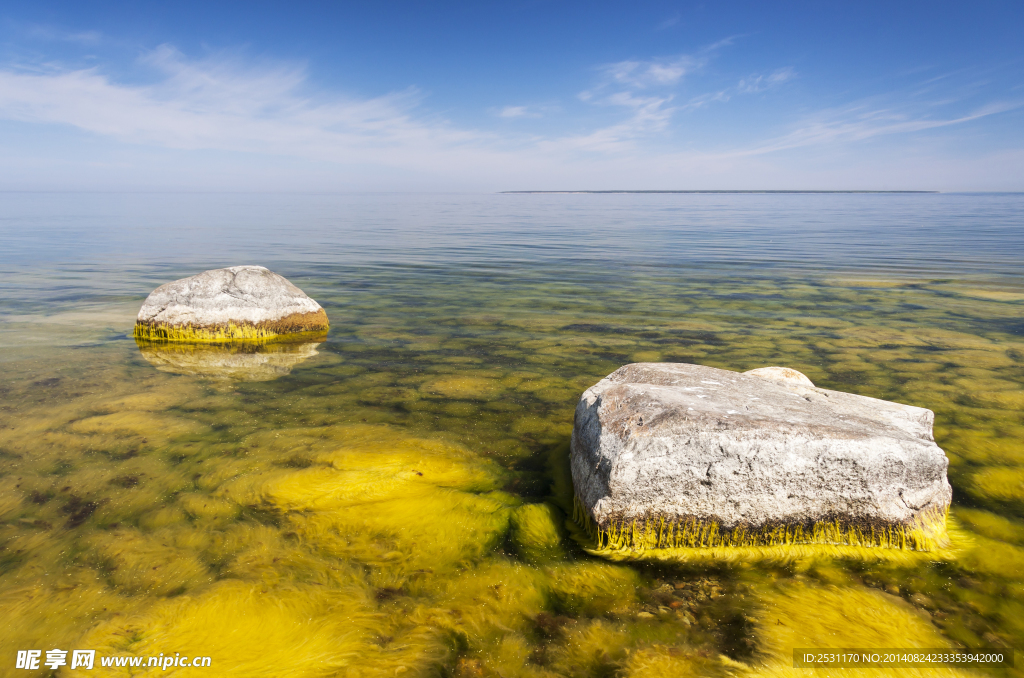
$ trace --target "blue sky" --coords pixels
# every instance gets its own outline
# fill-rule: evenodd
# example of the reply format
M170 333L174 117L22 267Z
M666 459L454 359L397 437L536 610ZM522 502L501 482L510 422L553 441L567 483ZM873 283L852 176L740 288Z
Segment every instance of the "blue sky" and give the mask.
M522 2L209 3L19 2L0 8L0 190L377 190L476 191L535 189L869 189L1024 190L1024 4L928 2L574 3L533 0Z

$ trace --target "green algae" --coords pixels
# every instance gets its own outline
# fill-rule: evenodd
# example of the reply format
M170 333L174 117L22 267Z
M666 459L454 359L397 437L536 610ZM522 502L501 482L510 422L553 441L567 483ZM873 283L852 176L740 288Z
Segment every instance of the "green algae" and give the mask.
M640 271L611 280L535 267L530 278L490 271L361 271L378 286L358 294L326 275L317 292L335 323L314 361L296 362L270 380L155 370L133 342L92 339L73 351L46 344L7 362L0 414L0 603L7 613L1 651L68 646L138 654L183 651L213 655L218 675L375 676L506 676L775 675L788 673L786 648L793 643L914 645L1021 646L1024 635L1024 497L1019 486L1024 467L1024 338L1010 331L1024 304L1024 290L1002 283L791 276L721 276L712 271ZM687 361L740 371L777 363L800 369L821 386L932 408L936 413L936 440L949 454L954 498L948 551L903 558L866 558L841 550L775 546L771 553L698 553L698 557L636 562L632 550L598 556L574 523L566 453L575 400L583 389L624 363L636 360ZM64 331L83 337L92 330L80 323ZM110 314L131 318L128 304Z

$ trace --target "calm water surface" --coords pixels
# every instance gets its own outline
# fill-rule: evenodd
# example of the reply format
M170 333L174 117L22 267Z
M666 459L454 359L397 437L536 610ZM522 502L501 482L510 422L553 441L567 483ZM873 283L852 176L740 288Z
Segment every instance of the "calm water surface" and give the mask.
M576 676L807 675L792 666L792 647L1024 647L1024 195L429 195L67 194L9 193L0 196L0 666L13 667L18 649L95 649L100 656L210 655L213 669L99 668L97 675L339 676ZM582 390L626 362L680 360L740 371L771 364L795 367L821 386L928 407L936 411L936 439L950 457L952 551L933 558L793 558L663 563L610 561L584 553L565 517L572 507L566 460L574 404ZM263 264L287 277L325 306L332 324L326 340L259 351L137 345L129 336L140 302L159 284L218 266ZM892 675L1023 675L1019 668L894 669ZM35 674L79 675L67 666Z

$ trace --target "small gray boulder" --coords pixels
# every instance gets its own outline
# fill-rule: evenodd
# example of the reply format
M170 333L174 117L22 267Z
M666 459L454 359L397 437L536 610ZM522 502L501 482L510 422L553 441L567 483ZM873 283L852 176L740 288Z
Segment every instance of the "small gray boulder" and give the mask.
M139 312L134 333L136 338L146 340L202 342L257 341L288 334L327 331L328 319L322 307L285 278L260 266L236 266L212 270L160 286L149 295Z
M584 392L576 409L571 445L571 464L579 519L597 534L601 547L657 548L800 543L852 544L929 550L945 543L945 517L952 494L946 478L948 459L932 438L933 413L926 409L814 387L804 375L787 368L764 368L745 373L680 363L641 363L625 365Z

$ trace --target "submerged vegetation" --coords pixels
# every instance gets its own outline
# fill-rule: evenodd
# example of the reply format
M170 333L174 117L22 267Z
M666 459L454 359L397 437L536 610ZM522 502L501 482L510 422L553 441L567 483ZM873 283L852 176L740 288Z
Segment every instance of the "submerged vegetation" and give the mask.
M298 334L326 333L327 321L322 310L316 314L294 314L277 321L264 322L259 324L240 322L234 322L206 327L198 327L190 325L175 326L163 324L154 324L138 321L134 324L133 335L139 342L184 342L196 344L210 343L214 344L233 343L237 342L261 344L284 338L293 338ZM296 331L295 326L302 327L304 331Z
M619 271L614 279L537 266L525 276L475 269L323 269L302 286L325 306L333 324L328 340L263 381L211 377L197 368L206 349L163 358L143 354L126 336L139 299L105 301L110 320L61 322L62 308L5 325L0 341L28 332L64 337L63 344L26 346L9 353L0 394L0 605L5 613L0 655L10 659L18 649L87 648L103 653L211 655L216 676L426 676L473 677L806 675L792 667L792 647L1022 647L1024 641L1024 340L1019 331L1024 289L996 281L809 278L806 274L740 278L708 270L681 274ZM949 547L932 551L751 543L723 553L713 541L693 542L695 556L637 561L617 538L597 544L576 526L567 455L575 399L587 387L625 362L680 360L740 371L777 363L799 369L821 386L935 409L937 442L947 451L954 494ZM124 668L104 675L156 675L162 672ZM970 675L954 667L919 675ZM1019 667L975 670L1020 676ZM868 559L856 550L904 555Z
M718 522L694 520L669 521L663 518L641 521L612 521L605 527L596 524L578 496L573 497L573 520L580 525L593 541L590 550L596 553L606 550L632 552L642 556L649 550L680 552L680 556L694 549L714 549L772 547L782 548L797 545L819 545L851 547L855 549L894 549L923 552L935 552L949 545L947 530L948 511L923 513L915 524L877 527L845 524L841 521L775 526L750 531L742 525L732 529L722 529Z

